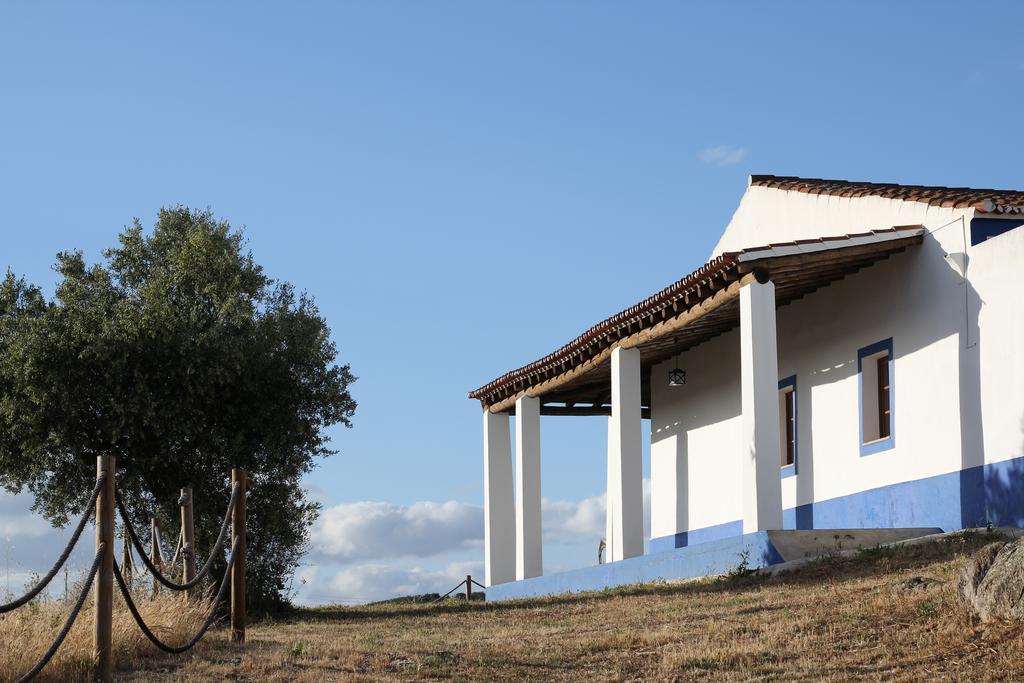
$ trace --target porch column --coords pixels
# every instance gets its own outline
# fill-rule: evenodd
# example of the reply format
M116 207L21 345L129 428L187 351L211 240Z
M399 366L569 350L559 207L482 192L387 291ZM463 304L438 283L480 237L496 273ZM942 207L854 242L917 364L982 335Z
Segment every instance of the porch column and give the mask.
M509 414L493 414L485 408L483 420L484 444L484 502L485 584L489 586L515 580L515 531Z
M771 281L755 282L740 288L742 446L741 458L743 503L743 533L782 529L781 465L779 420L775 287Z
M617 496L612 495L619 487L617 476L620 467L613 465L617 439L614 419L609 415L608 420L607 455L606 519L606 531L605 538L606 544L604 557L606 562L614 561L615 534L614 525Z
M611 538L608 542L611 548L608 559L616 561L643 554L643 521L641 403L640 353L638 349L614 348L611 359L611 379L612 389L608 455L609 459L607 508Z
M516 457L515 461L516 509L515 521L516 541L516 580L542 575L541 489L540 472L540 401L536 398L524 396L516 400Z

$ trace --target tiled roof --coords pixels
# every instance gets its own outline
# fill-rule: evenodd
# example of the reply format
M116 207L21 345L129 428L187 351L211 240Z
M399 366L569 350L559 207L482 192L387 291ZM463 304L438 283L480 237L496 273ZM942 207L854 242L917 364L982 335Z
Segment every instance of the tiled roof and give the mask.
M795 241L724 253L654 295L599 323L557 350L531 363L506 373L469 393L469 397L480 400L486 407L509 399L520 392L569 372L579 372L625 338L642 333L656 337L656 326L695 307L724 285L735 280L738 272L751 269L759 264L771 265L775 260L798 255L826 254L867 247L871 254L852 253L845 263L838 259L833 265L839 274L826 273L823 280L810 283L816 288L832 278L840 276L848 266L861 267L915 240L919 243L923 230L921 226L900 226L864 233ZM796 290L803 287L802 267L790 268L786 278L800 280L795 285ZM785 296L786 282L780 281L777 296Z
M926 203L933 206L960 208L973 208L982 213L1024 214L1024 191L964 188L956 188L937 186L906 185L889 183L853 182L845 180L805 178L768 175L752 175L750 181L751 186L759 186L798 192L845 197L860 197L873 196Z

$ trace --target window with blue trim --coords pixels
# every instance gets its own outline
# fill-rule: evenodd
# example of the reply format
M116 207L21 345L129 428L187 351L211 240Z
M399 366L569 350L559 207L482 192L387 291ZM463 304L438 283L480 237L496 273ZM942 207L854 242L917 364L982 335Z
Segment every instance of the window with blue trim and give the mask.
M894 377L894 361L892 337L863 348L858 351L858 387L860 410L860 455L867 455L892 448L895 444Z
M1024 219L992 218L973 218L970 223L970 228L971 246L976 245L986 240L1022 226L1024 226Z
M779 420L780 446L782 477L792 476L796 475L797 461L797 441L798 437L797 420L797 407L796 376L794 375L779 381Z

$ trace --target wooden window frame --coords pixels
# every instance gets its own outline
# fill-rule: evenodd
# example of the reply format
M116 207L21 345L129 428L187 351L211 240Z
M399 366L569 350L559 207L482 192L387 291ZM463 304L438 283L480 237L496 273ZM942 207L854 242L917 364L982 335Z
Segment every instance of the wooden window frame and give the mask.
M879 428L879 439L888 439L891 434L891 426L890 421L891 411L889 397L889 392L891 388L891 381L889 377L890 358L886 355L876 357L877 413Z
M779 381L778 386L780 398L780 464L783 478L796 475L799 457L799 413L796 374ZM792 448L792 463L786 462L790 444ZM792 411L791 420L789 413L790 407ZM792 439L788 438L791 430ZM783 393L789 396L783 397Z

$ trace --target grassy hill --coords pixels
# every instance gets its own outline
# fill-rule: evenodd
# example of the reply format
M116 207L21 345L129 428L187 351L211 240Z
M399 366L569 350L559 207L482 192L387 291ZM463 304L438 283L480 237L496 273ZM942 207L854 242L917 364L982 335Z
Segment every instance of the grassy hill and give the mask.
M296 612L290 619L251 625L246 647L230 645L222 628L189 656L134 656L121 680L209 680L302 681L429 678L583 680L599 679L846 680L854 677L891 680L952 679L975 680L1024 678L1024 625L1009 623L979 624L961 607L956 596L956 578L964 556L994 539L985 534L963 534L925 545L865 551L852 558L825 558L779 578L738 575L681 584L635 586L596 593L494 604L454 602L436 605L392 604L358 608L326 608Z

